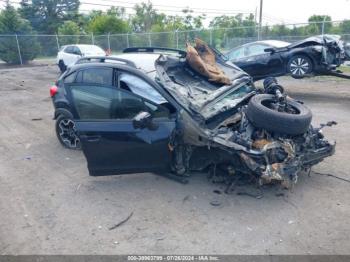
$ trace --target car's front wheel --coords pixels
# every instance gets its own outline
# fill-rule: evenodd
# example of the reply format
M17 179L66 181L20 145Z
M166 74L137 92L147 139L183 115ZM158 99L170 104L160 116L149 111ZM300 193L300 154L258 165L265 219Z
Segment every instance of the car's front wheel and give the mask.
M74 149L78 150L81 149L81 145L80 140L77 134L74 121L70 117L63 115L61 115L57 118L56 123L56 134L59 141L63 146L70 149Z
M301 55L294 55L289 61L287 67L288 71L294 79L295 78L302 78L307 75L313 72L313 67L311 59L309 57L299 54Z

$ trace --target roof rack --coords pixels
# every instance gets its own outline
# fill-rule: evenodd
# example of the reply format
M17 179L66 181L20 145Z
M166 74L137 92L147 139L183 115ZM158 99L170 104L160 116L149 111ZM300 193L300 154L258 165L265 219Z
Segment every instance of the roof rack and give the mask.
M80 64L90 62L98 62L102 63L110 61L114 61L123 63L129 66L136 68L136 64L131 61L126 59L116 57L108 56L90 56L88 57L83 57L79 59L76 63L76 64ZM98 61L93 61L96 60Z
M181 56L179 57L186 57L186 52L182 50L170 48L156 47L130 47L123 50L123 53L133 53L137 52L154 53L162 53L162 51L168 51L177 53Z

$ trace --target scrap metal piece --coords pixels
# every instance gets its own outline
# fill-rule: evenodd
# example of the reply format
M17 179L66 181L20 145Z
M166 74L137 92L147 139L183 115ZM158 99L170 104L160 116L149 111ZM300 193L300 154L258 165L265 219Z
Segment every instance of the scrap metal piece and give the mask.
M187 50L186 60L193 70L194 70L201 75L207 77L209 81L223 84L230 85L231 81L220 68L216 65L215 53L209 48L205 42L197 38L195 40L196 45L194 47L189 43L186 44Z

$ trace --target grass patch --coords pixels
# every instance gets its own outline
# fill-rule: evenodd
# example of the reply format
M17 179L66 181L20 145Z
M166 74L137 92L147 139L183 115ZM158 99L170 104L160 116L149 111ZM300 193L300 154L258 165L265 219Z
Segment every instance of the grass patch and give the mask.
M342 72L346 73L350 73L350 66L340 66L339 68Z

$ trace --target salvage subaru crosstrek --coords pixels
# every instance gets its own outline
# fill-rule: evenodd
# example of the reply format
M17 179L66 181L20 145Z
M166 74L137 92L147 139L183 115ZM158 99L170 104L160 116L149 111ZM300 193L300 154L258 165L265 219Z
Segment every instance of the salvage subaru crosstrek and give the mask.
M335 145L326 140L321 131L322 126L336 124L331 122L316 128L311 125L312 113L302 103L286 96L283 89L273 77L265 80L263 89L256 88L250 76L229 62L217 51L198 40L195 47L188 44L187 52L179 50L156 48L131 48L124 50L124 54L114 57L90 57L83 58L65 72L50 90L55 109L56 131L59 141L67 148L82 148L86 158L90 175L108 175L145 172L170 172L178 176L186 176L192 171L219 169L226 172L228 176L243 175L251 175L261 183L269 183L273 181L296 182L299 173L308 169L334 153Z

